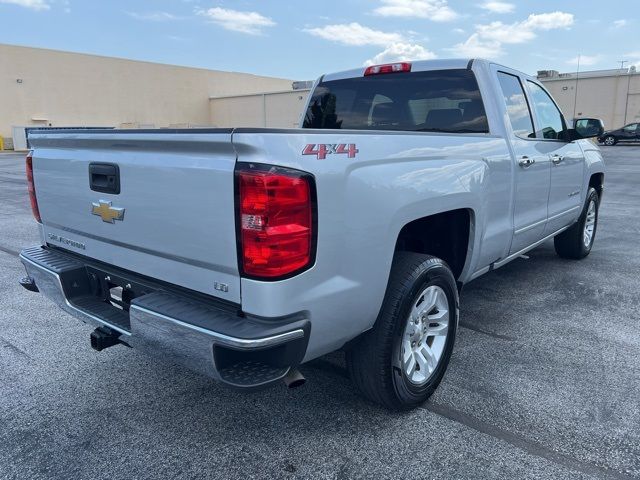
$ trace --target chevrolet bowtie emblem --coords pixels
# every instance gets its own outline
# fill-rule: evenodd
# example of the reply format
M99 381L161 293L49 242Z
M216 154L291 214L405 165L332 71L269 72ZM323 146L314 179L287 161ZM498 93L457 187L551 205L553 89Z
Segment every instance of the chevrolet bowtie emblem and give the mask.
M112 207L112 202L108 201L100 200L96 203L92 202L92 208L91 212L93 215L100 216L103 221L109 223L115 223L115 219L116 220L122 221L124 217L125 209L121 208Z

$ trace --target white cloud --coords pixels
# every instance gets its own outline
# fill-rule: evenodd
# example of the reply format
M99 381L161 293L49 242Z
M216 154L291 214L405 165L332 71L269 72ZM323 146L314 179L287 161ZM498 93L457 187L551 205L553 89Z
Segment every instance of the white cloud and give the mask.
M365 62L365 66L404 61L413 60L425 60L437 58L436 54L426 49L420 45L404 43L394 43L381 52Z
M594 56L586 55L580 55L579 57L577 56L566 61L566 63L576 66L578 65L578 60L581 67L586 66L591 66L596 64L600 62L604 57L601 55L592 55Z
M460 28L454 28L452 31L457 34L462 34L466 33L464 29Z
M495 58L501 56L503 53L500 42L485 40L477 33L473 33L466 41L458 43L453 48L447 49L458 55L464 57L474 57Z
M629 22L625 19L618 19L620 20L616 20L613 22L613 26L616 28L621 28L627 26Z
M574 15L565 12L555 11L555 12L539 14L532 14L521 24L525 28L538 29L543 30L547 30L570 27L574 21Z
M0 3L17 5L23 7L38 11L47 10L51 9L49 3L45 0L0 0Z
M277 25L271 18L264 16L257 12L241 11L216 7L205 10L196 10L197 14L205 17L210 21L228 30L255 35L261 35L263 27L269 27Z
M536 36L534 29L523 27L522 22L517 22L513 24L504 24L499 21L495 21L488 24L476 26L476 32L481 39L486 42L511 43L523 43L532 39Z
M509 13L513 12L515 8L515 4L499 1L488 1L479 5L481 9L482 8L491 12L500 14Z
M139 20L154 21L167 21L176 20L180 18L170 13L161 11L155 12L148 12L144 13L134 12L125 12L130 16L134 18Z
M572 14L557 11L552 13L532 14L523 21L507 24L499 21L495 21L488 24L476 25L476 31L465 42L461 42L448 49L458 55L469 57L485 57L494 58L503 54L502 44L514 44L523 43L536 38L537 32L569 27L573 24L574 18Z
M354 22L349 24L340 24L328 25L321 27L304 29L304 31L313 35L329 40L347 45L356 46L374 45L386 47L391 44L404 41L402 35L395 33L389 33L371 29Z
M381 0L382 6L378 7L374 9L374 14L387 17L401 17L424 18L439 22L444 22L456 19L459 15L452 9L448 5L446 0Z

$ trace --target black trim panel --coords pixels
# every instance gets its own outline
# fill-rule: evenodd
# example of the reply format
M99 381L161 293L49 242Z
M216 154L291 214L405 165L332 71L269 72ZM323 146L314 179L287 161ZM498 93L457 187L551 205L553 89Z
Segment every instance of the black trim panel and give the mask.
M48 245L42 249L53 251L65 257L70 261L74 260L81 263L84 267L93 268L119 278L125 278L134 283L146 286L150 291L163 290L209 303L219 308L223 308L238 312L240 312L240 305L236 303L189 289L157 279L146 276L99 261L52 245Z

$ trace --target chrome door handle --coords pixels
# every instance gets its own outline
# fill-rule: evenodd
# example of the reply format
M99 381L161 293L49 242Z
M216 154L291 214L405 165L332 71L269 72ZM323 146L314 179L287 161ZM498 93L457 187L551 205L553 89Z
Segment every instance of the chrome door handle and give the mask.
M522 156L518 163L521 167L526 168L534 164L535 163L535 159L530 158L527 156Z
M564 157L560 155L556 154L552 154L554 155L551 155L551 161L556 165L563 161Z

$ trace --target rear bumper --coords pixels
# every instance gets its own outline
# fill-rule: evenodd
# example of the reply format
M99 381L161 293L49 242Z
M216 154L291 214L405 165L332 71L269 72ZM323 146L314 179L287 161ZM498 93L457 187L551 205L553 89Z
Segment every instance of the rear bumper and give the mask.
M303 313L283 318L269 319L251 318L244 315L237 306L191 295L117 269L54 249L39 246L23 250L19 257L39 291L67 312L85 323L99 327L106 327L118 335L121 342L146 352L184 365L223 383L240 388L255 388L265 386L282 378L303 360L310 332L310 322ZM104 292L97 291L96 277L101 275L115 284L133 285L136 295L122 310L104 299Z

